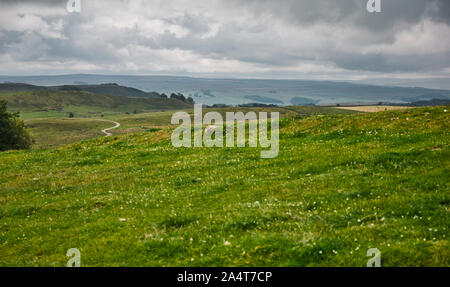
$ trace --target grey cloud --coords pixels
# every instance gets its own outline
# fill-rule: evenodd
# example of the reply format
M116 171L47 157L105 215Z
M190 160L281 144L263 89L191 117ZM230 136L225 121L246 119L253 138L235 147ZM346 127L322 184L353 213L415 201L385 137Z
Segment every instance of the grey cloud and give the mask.
M377 14L367 14L365 7L368 0L341 0L337 1L323 0L281 0L277 1L267 0L250 0L244 1L236 0L228 1L229 5L242 9L245 8L259 16L266 14L270 14L275 16L292 24L311 25L319 22L332 23L341 23L360 24L372 29L379 29L385 27L393 27L395 23L402 22L410 24L419 22L424 17L429 17L436 20L448 22L450 18L450 2L446 0L381 0L383 13Z
M172 63L172 58L162 59L165 52L183 51L191 53L192 65L199 65L199 59L209 59L217 61L237 61L244 66L255 65L278 72L287 68L293 68L304 63L328 64L344 70L386 73L404 72L423 73L441 71L450 67L450 51L445 49L436 53L417 52L393 53L388 49L361 51L367 47L382 45L394 45L400 33L411 33L410 28L425 21L446 25L450 25L450 0L382 0L382 13L367 13L365 6L368 0L283 0L279 1L265 0L226 0L216 2L208 9L180 5L183 13L168 13L158 18L165 25L174 25L188 31L181 36L164 28L156 34L147 33L148 24L135 21L134 25L113 28L110 23L101 21L110 17L106 11L88 11L80 13L40 17L47 23L60 19L64 22L60 32L65 38L53 38L34 31L19 31L0 28L0 56L8 56L19 62L36 61L43 63L54 61L82 61L95 64L107 70L110 66L132 64L146 70L142 63ZM0 0L0 8L9 9L20 4L38 7L33 13L37 15L47 7L60 7L65 10L66 0L29 1ZM109 8L119 11L116 15L130 16L127 9L129 1L105 1ZM169 4L179 8L174 1L168 4L161 2L152 5L155 10L160 4L170 11ZM324 29L326 33L341 33L338 35L323 35ZM146 13L140 11L142 18L146 19ZM145 57L136 60L136 54ZM441 36L432 31L434 38ZM8 23L12 27L21 23ZM4 72L0 63L0 74ZM209 32L215 32L206 37ZM186 70L186 66L179 69Z
M444 0L434 0L430 6L430 8L428 12L431 18L435 19L437 21L441 21L446 23L450 23L450 1Z

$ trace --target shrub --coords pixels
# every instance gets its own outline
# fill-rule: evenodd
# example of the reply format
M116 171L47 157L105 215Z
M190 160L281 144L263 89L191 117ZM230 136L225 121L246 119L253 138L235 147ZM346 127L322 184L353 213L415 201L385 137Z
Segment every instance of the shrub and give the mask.
M31 147L33 140L31 136L25 127L24 122L18 118L18 113L9 113L7 110L7 102L0 99L0 151L15 149L27 149Z

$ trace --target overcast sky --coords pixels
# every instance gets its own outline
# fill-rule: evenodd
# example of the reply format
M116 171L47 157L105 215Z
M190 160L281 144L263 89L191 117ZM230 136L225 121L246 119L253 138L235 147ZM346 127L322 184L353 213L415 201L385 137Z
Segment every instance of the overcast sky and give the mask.
M27 1L0 0L0 75L67 74L72 73L135 74L155 74L222 77L250 77L316 79L363 79L369 77L450 77L450 0L381 0L382 13L368 13L366 9L367 0L241 0L142 1L136 0L81 0L81 13L69 13L66 8L67 0Z

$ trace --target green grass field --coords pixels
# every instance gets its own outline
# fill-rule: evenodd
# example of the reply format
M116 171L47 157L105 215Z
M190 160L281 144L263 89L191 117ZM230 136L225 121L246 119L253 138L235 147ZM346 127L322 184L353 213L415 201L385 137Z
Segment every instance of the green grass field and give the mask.
M87 118L90 117L112 116L128 113L138 112L139 113L192 108L190 104L174 99L146 98L132 98L121 96L111 96L98 94L82 91L26 91L20 92L17 91L13 92L0 92L0 100L6 100L8 103L8 109L13 112L20 112L22 119L26 120L38 118L61 118L68 117L71 112L77 117Z
M36 149L44 149L57 147L68 144L105 135L100 130L113 126L113 124L95 119L87 118L88 119L78 118L37 118L39 119L26 120L25 122L27 127L32 134L35 141L33 148Z
M327 110L322 113L293 107L304 114L286 112L280 123L280 150L278 158L260 159L260 148L173 148L170 141L171 128L168 124L171 113L123 115L111 119L120 121L123 126L111 132L116 134L108 138L100 137L71 144L50 148L0 153L0 266L66 266L66 250L77 247L81 252L81 266L365 266L369 258L365 254L370 247L381 250L381 266L450 266L449 222L450 194L449 177L450 159L449 144L450 136L448 107L422 108L367 114ZM89 121L87 130L97 131L111 124ZM39 130L58 129L42 121ZM76 129L81 120L76 120L70 129Z
M113 113L108 116L102 118L98 117L86 118L68 118L66 114L62 115L57 115L52 112L40 113L40 117L34 117L35 112L23 112L21 115L30 131L33 135L35 140L34 149L51 148L92 138L105 136L100 130L114 125L100 120L108 119L120 122L121 126L111 132L116 135L129 134L150 131L157 129L166 129L170 127L170 123L171 117L174 111L167 111L165 112L152 112L135 114ZM259 112L263 110L262 108L232 108L210 109L205 108L203 112L214 111L218 111L225 117L226 112L233 112L238 110L246 113L249 111ZM281 117L288 117L296 114L295 112L280 108L269 108L264 110L270 112L275 111L279 112ZM192 110L184 110L192 114Z

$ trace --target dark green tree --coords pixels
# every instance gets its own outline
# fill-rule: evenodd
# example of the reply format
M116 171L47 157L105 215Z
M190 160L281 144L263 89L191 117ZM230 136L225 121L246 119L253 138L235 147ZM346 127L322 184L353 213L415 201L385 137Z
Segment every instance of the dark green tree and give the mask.
M18 117L19 113L11 113L7 111L7 102L3 100L0 100L0 151L15 149L27 149L31 147L33 140L29 132L27 131L23 121Z
M192 97L188 97L186 100L187 103L191 104L195 104L195 102L193 98Z
M73 118L74 116L73 112L70 112L69 114L69 118Z
M172 99L176 99L180 100L184 102L186 102L186 99L184 95L180 93L174 94L176 93L172 93L170 97Z

